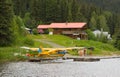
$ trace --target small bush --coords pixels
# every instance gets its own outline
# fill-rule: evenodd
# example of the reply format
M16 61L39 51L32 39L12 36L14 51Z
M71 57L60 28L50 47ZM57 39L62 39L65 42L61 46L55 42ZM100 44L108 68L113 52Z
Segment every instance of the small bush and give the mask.
M44 29L44 34L48 34L49 32L49 30L47 28L45 31Z
M109 42L108 41L107 36L101 35L101 36L99 39L98 37L98 41L105 43Z
M117 40L117 43L116 41L114 46L118 49L120 50L120 40Z
M33 40L29 38L25 38L24 40L24 44L31 46L35 45L34 44L34 41Z
M87 30L86 31L87 35L88 33L88 39L90 40L94 40L95 41L97 39L90 29L89 29Z
M38 34L38 30L37 29L33 29L33 34L37 35Z
M119 34L116 38L116 40L114 44L115 47L120 50L120 36Z

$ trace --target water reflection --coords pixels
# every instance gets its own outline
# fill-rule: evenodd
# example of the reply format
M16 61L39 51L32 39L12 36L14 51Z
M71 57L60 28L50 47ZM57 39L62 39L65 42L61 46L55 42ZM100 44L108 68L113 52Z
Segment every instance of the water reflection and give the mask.
M10 63L5 66L5 67L1 72L0 70L1 74L0 72L0 77L119 77L120 75L120 66L119 68L120 64L120 59L103 59L97 62L73 62L73 60L58 60L50 62L41 62L43 63L35 62L24 62Z

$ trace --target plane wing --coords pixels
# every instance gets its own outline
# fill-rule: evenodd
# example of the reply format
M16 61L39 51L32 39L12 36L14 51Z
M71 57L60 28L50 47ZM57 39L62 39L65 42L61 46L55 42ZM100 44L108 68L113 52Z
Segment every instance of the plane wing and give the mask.
M80 49L84 49L86 47L67 47L65 48L40 48L43 50L47 50L45 51L50 50L54 50L52 49L59 50L67 50ZM25 47L19 47L21 48L34 51L38 51L39 48L33 48L27 47L23 46Z

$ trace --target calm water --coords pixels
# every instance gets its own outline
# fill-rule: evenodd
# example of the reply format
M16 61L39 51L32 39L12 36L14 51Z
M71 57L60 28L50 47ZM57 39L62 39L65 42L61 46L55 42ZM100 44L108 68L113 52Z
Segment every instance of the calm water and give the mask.
M37 62L23 62L11 63L7 64L2 66L1 64L0 67L1 65L0 70L0 77L120 77L120 60L119 58L117 59L104 59L98 62L74 62L71 60L60 60L54 61L50 63L46 62L41 63ZM4 66L4 70L2 67Z

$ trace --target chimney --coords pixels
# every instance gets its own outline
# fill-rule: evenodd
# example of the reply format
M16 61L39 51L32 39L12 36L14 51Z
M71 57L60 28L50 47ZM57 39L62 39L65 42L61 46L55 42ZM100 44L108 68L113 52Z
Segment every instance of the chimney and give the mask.
M66 22L66 26L68 24L67 20Z

